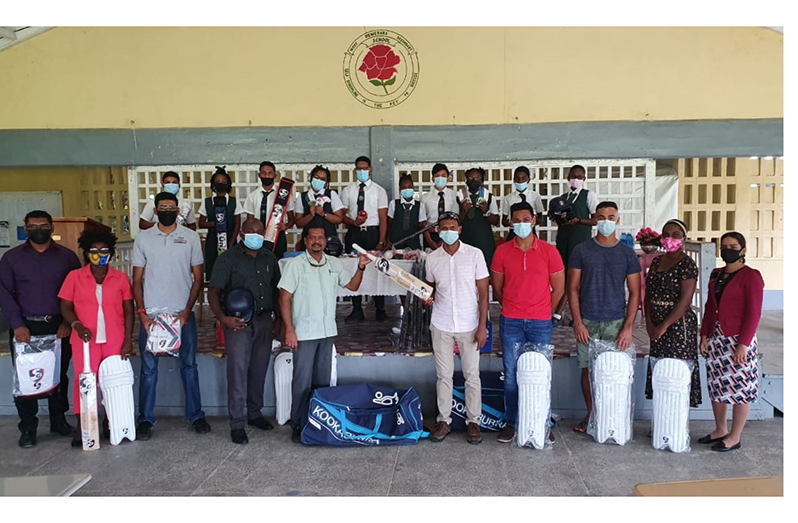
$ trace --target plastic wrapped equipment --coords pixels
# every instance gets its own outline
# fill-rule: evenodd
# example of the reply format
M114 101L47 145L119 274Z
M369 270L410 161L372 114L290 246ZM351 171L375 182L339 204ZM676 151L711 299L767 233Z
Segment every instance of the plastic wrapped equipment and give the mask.
M591 386L593 401L593 409L590 416L587 431L599 444L609 442L622 445L633 439L633 416L634 412L633 391L634 367L636 356L634 345L623 351L618 349L614 341L590 339L589 349Z
M662 450L668 449L675 453L690 452L689 419L691 376L694 365L693 361L671 358L650 358L652 370L653 405L654 409L652 419L652 444L655 449Z
M150 326L147 341L146 350L155 355L171 355L177 357L181 344L181 333L182 329L178 316L179 312L169 310L162 308L151 308L147 310L147 314L153 322Z
M61 370L61 340L55 335L46 335L44 336L31 336L30 342L19 342L14 339L14 362L13 397L26 397L37 396L50 393L60 385Z
M516 437L518 446L538 449L551 448L550 434L551 406L551 386L553 346L548 344L525 343L516 353L520 353L517 368L518 400L518 421L516 429Z

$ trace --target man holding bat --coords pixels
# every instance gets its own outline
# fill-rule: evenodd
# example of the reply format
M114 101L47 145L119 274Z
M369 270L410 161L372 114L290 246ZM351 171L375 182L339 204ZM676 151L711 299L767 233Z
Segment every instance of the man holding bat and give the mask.
M461 231L460 216L453 212L445 212L440 217L437 230L443 245L428 255L426 263L426 280L435 286L434 301L430 297L425 303L433 305L430 327L437 374L437 395L438 413L436 426L430 437L431 442L440 442L450 433L454 363L454 343L458 344L464 378L467 415L467 442L475 445L482 441L479 425L482 406L479 370L479 351L487 339L488 296L489 272L481 250L461 242L459 238Z

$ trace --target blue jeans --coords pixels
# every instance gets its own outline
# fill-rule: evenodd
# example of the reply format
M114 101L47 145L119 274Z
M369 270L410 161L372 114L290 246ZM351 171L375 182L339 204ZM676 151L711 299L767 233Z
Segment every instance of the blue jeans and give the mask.
M188 322L183 327L181 333L181 345L179 351L181 374L185 396L185 415L189 424L206 416L201 409L201 402L198 373L196 361L196 351L198 343L197 326L193 311L189 316ZM139 335L139 349L141 357L141 366L139 390L139 423L146 421L154 425L156 423L154 413L158 375L158 358L146 350L147 334L142 326Z
M506 318L502 315L500 319L500 332L504 373L505 422L513 426L517 425L518 406L517 361L525 342L551 344L552 326L551 320L527 320Z

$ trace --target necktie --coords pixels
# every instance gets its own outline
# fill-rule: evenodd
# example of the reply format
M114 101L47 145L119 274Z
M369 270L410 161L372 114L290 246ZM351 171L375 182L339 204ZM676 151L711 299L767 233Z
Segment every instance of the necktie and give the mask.
M439 198L437 210L438 210L438 216L440 219L440 217L445 211L445 203L444 192L440 190L439 194Z
M365 183L360 183L359 188L357 200L357 208L358 214L364 210L365 200Z
M264 192L261 203L260 212L260 220L266 227L268 214L267 215L268 199L269 195L273 192L273 188L269 190Z
M521 202L526 202L526 194L523 193L519 193L521 200Z
M575 201L576 197L576 191L571 191L568 196L567 200L569 203L573 203Z

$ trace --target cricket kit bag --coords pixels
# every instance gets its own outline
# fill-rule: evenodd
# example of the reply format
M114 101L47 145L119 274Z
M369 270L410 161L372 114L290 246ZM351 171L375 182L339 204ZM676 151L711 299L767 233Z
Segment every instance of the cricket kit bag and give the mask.
M693 362L671 358L652 358L653 415L652 420L652 444L655 449L662 450L668 449L677 453L690 451L689 420L691 375Z
M599 340L590 340L591 383L594 406L589 420L587 432L599 443L612 442L619 445L623 445L632 439L633 429L633 386L635 354L633 346L623 352L617 349L614 342Z
M550 445L549 437L551 413L551 386L553 346L541 344L526 344L519 358L517 366L518 400L518 423L516 428L517 442L520 447L532 447L536 449L542 449Z
M132 366L129 360L123 360L118 354L107 358L101 362L99 369L99 384L102 391L102 402L109 420L110 434L110 444L117 445L125 438L135 442L136 436L133 390L134 374Z
M414 389L397 389L366 384L359 384L315 389L311 397L309 406L308 421L302 431L301 440L303 444L346 447L359 446L410 445L417 443L419 438L426 438L430 434L423 430L423 420L420 400Z
M146 350L155 355L171 355L177 357L181 346L182 328L178 316L178 312L170 312L165 309L157 308L146 310L148 315L153 321L149 329L147 339Z
M31 397L48 394L56 389L60 385L61 353L61 340L55 335L46 335L44 336L31 336L30 342L19 342L15 340L13 345L14 355L13 397Z
M504 414L504 394L503 373L495 372L480 372L480 379L481 383L482 411L480 417L480 429L490 431L501 431L506 425ZM467 410L465 402L465 381L461 372L455 372L453 379L452 419L451 426L452 431L467 431Z

